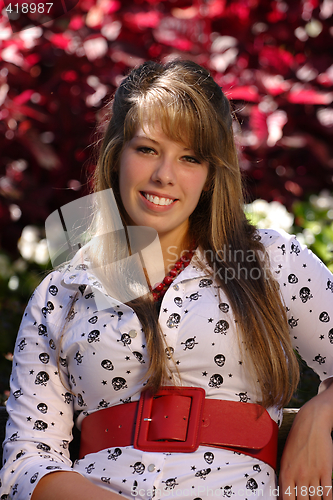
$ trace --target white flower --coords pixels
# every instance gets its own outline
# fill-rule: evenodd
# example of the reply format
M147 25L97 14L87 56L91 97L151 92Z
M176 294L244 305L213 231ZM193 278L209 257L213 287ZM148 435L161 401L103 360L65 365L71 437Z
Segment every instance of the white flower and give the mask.
M107 52L108 50L108 46L107 42L104 37L96 37L98 38L93 38L86 40L83 44L84 50L87 57L89 61L94 61L95 59L103 57Z
M46 239L43 239L38 242L35 249L34 260L37 264L46 264L49 260L49 254L48 250L47 241Z
M322 210L326 210L333 209L333 197L329 191L327 190L323 190L318 194L320 195L311 195L310 200L311 204L316 208Z
M19 280L18 276L14 275L10 277L8 284L8 288L13 291L18 289L19 285Z
M268 202L261 199L257 199L252 203L245 206L245 212L253 223L259 228L264 229L269 228L282 229L287 232L290 231L294 221L294 216L290 213L287 210L279 201Z
M40 234L39 230L36 226L28 225L23 230L21 235L21 239L27 242L36 243L39 239L39 234Z
M30 225L25 227L22 232L21 236L18 242L18 248L20 252L22 257L26 260L31 262L33 261L39 264L45 264L49 261L49 256L46 239L41 239L41 233L38 227Z

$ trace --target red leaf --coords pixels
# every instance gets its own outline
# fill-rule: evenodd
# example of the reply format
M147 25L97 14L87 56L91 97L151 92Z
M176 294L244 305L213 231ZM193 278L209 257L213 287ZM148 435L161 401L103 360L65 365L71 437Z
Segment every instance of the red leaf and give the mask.
M111 14L119 10L121 6L121 3L117 0L109 0L106 4L106 12L109 14Z
M70 42L70 39L64 34L58 33L60 34L53 34L50 38L50 42L55 46L61 49L66 49L68 46Z
M30 67L35 65L36 64L40 61L41 57L39 54L35 53L31 53L25 57L25 61Z
M72 82L77 80L78 76L77 72L73 70L70 70L63 72L61 75L62 80L69 82Z
M318 104L327 105L333 102L333 92L319 92L313 89L308 89L303 87L299 84L295 84L288 94L288 101L292 103L299 104Z
M28 149L36 159L40 167L44 168L48 170L58 169L61 165L60 159L51 146L43 143L40 139L40 137L36 131L30 128L22 134L22 130L19 129L20 140Z
M225 10L225 5L226 1L224 0L216 0L209 3L208 2L207 9L207 13L205 13L208 17L213 19L218 18L222 16Z
M285 182L285 187L287 191L289 191L299 198L303 193L303 190L299 184L293 181L289 180Z
M268 134L267 119L267 115L260 110L258 106L254 106L251 111L250 118L250 127L255 135L257 139L257 146L267 140Z
M258 75L267 92L274 96L278 95L289 90L291 86L291 83L283 79L282 75L275 75L265 74L260 71Z
M266 46L262 48L259 58L260 64L264 67L269 67L273 69L282 75L288 72L294 61L293 57L291 53L279 47L271 46Z
M130 25L141 30L147 28L156 28L159 24L162 14L156 11L152 11L148 12L130 13L129 12L124 15L124 21Z
M76 15L71 18L69 26L69 29L76 31L83 27L84 25L84 21L82 16L80 15Z
M21 105L25 103L30 100L31 96L35 93L35 91L30 89L27 89L20 94L16 96L13 98L13 102L18 105Z
M253 102L259 102L260 99L257 87L248 85L250 86L239 86L234 88L228 89L226 93L229 99L238 100L243 100Z

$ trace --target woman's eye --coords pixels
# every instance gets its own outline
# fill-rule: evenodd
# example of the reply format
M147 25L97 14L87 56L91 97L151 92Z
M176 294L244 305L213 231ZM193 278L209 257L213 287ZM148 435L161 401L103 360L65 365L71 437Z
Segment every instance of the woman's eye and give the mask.
M137 149L138 151L143 153L146 154L155 154L155 150L149 147L138 147Z
M184 156L185 161L186 161L190 163L194 163L198 164L202 163L196 158L191 156Z

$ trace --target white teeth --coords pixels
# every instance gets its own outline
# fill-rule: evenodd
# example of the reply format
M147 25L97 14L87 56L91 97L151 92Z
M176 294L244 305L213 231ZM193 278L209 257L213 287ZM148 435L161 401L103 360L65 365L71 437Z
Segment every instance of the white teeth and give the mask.
M170 205L174 200L166 198L159 198L158 196L154 196L147 193L143 193L147 200L157 205L161 205L162 206L166 205Z

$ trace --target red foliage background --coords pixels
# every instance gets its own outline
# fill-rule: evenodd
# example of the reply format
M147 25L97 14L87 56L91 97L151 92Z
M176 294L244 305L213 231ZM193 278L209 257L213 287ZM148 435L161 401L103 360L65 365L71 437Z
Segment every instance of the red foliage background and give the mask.
M103 117L103 106L123 76L133 67L147 59L189 58L207 67L233 102L241 128L238 139L242 152L242 164L251 198L276 199L289 206L294 200L325 188L332 189L333 171L332 151L333 147L333 59L333 0L295 0L288 2L281 0L80 0L74 9L54 21L13 34L3 5L0 20L0 246L14 254L23 227L28 224L43 226L46 218L53 210L86 193L87 174L93 167L91 143L94 139L95 124Z

